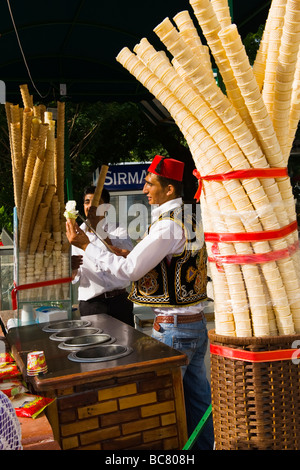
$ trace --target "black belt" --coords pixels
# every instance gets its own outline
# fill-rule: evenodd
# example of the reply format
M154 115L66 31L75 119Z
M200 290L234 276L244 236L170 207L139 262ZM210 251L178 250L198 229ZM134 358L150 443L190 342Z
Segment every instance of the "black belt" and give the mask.
M90 302L91 302L103 299L116 297L123 294L127 293L126 289L124 288L125 289L120 289L109 291L92 298L87 301Z
M176 324L189 323L203 320L204 316L203 312L199 312L201 313L190 315L157 315L155 319L153 327L155 329L159 328L158 324L161 323L174 323Z

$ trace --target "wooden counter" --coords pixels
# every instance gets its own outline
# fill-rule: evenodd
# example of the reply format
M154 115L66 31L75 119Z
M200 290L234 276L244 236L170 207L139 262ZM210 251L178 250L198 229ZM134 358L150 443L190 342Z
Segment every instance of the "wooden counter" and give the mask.
M30 383L34 391L57 399L46 410L53 429L55 438L63 449L100 449L104 450L133 449L158 450L181 449L187 440L186 423L181 371L181 366L188 362L185 355L113 318L103 314L83 318L91 321L92 325L101 329L116 339L116 344L121 344L133 348L133 352L126 356L115 360L93 363L81 363L73 362L68 359L69 352L58 348L59 342L48 339L51 333L42 332L42 325L34 325L11 329L7 336L14 357L26 381ZM27 353L34 350L44 350L49 372L43 376L26 378Z

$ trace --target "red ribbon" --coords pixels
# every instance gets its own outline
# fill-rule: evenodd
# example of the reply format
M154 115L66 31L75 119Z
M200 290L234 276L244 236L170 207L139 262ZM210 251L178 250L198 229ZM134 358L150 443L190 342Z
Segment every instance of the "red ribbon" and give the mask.
M232 359L244 361L249 362L269 362L294 359L298 356L297 352L300 353L300 349L288 349L269 351L261 351L257 352L249 351L238 349L212 344L210 344L210 350L211 354L212 354Z
M12 309L15 310L17 309L17 292L21 290L25 290L33 288L37 288L45 286L49 286L59 284L68 283L72 281L72 277L68 277L66 278L62 278L53 280L45 281L34 283L29 283L24 285L14 286L11 293L12 303Z
M199 181L199 186L194 198L199 201L202 189L203 184L203 180L210 181L223 181L231 179L236 179L259 178L274 178L287 177L288 173L287 168L263 168L259 169L251 168L247 168L249 169L238 170L227 172L227 173L202 176L196 168L193 172L193 174Z
M230 264L260 264L278 260L283 259L289 257L295 253L299 248L299 241L296 242L285 249L264 253L256 253L244 255L230 255L224 256L219 254L219 250L216 242L212 247L213 257L208 257L209 262L215 262L218 268L219 269L223 263Z
M283 238L297 230L298 227L296 219L295 221L286 226L279 229L269 231L249 232L245 232L231 233L227 232L223 233L206 232L204 233L205 241L212 242L250 242L263 241L276 239Z

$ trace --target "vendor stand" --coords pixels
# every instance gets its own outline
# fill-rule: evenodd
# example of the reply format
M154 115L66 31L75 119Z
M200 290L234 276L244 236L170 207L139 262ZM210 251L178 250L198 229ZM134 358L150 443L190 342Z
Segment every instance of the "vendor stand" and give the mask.
M15 197L14 238L15 273L12 294L12 311L3 313L2 323L6 327L9 321L15 320L6 337L14 358L31 393L40 398L45 398L47 406L45 411L53 429L55 439L63 450L72 449L160 449L164 450L181 449L187 440L186 422L181 370L187 359L185 355L104 314L86 319L92 324L91 330L109 335L112 351L125 349L126 354L77 361L70 359L70 351L59 347L58 341L53 341L49 331L44 331L45 321L45 310L55 309L56 319L75 324L72 311L70 264L70 246L65 235L65 212L63 183L64 151L63 147L64 125L64 103L58 103L58 126L42 105L34 106L26 85L20 87L24 108L7 103L6 108L10 137ZM48 323L52 326L54 316L49 314Z

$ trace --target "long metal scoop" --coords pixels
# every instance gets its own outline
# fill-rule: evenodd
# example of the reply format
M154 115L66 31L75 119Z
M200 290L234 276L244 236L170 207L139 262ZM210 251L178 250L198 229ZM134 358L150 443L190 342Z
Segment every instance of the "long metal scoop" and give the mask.
M102 242L109 251L113 253L113 251L110 246L111 245L108 245L106 241L93 229L88 221L78 213L78 215L77 215L85 224L90 231Z

